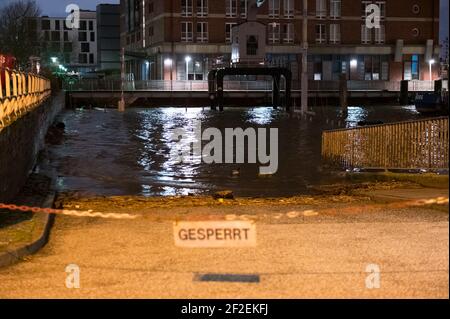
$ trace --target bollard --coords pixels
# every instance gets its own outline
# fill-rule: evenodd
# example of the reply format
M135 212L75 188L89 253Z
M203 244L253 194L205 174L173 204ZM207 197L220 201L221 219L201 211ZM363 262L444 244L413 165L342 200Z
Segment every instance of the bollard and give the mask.
M347 114L348 112L348 108L347 110L348 104L347 97L348 93L347 88L347 83L346 74L341 74L340 79L339 85L340 99L340 104L341 110L343 114Z
M400 100L400 104L403 105L407 105L409 104L409 100L408 85L409 84L408 80L402 80L401 83Z

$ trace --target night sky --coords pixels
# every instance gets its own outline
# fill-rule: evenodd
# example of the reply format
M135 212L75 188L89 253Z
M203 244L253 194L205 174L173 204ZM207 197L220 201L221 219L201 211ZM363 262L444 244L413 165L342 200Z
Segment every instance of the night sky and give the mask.
M102 3L114 3L118 4L121 0L36 0L40 6L44 15L55 16L65 16L65 8L68 4L73 3L78 4L81 9L87 9L94 10L97 4ZM448 37L449 21L449 0L441 0L441 19L440 17L441 25L441 40ZM0 4L8 3L15 0L0 0Z

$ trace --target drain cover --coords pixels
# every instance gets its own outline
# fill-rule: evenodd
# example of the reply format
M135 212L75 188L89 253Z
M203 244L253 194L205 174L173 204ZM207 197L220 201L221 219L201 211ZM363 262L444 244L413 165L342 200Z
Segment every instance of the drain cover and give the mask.
M213 282L234 282L255 283L259 283L260 281L260 276L258 275L253 275L231 274L216 274L209 273L205 274L195 274L194 279L194 281Z

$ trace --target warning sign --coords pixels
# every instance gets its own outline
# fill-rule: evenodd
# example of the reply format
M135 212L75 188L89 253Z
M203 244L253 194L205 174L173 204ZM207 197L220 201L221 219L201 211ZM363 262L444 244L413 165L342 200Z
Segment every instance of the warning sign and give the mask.
M174 231L175 245L181 247L199 248L242 247L252 247L256 246L256 226L254 222L250 221L205 221L201 222L174 222Z

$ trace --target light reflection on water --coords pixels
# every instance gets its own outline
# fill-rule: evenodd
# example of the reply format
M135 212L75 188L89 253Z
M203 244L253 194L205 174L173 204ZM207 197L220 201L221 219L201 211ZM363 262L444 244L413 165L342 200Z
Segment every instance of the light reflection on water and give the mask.
M386 122L393 122L420 117L413 107L377 106L375 107L349 107L347 119L339 118L339 109L331 107L316 108L314 118L301 118L288 115L285 111L268 108L229 108L222 112L199 108L175 108L129 109L123 114L110 109L106 112L94 110L66 110L58 119L66 124L66 138L63 144L50 147L51 160L59 175L58 186L61 191L79 191L83 193L103 195L182 195L206 193L222 189L230 189L240 196L265 196L291 195L307 192L307 186L327 182L328 174L320 169L321 159L320 154L321 130L343 127L354 127L361 120L380 120ZM224 132L225 128L279 128L279 167L277 173L270 177L261 178L258 174L259 164L214 164L178 163L170 153L176 143L172 139L172 131L177 128L184 128L188 133L189 139L182 139L187 143L193 142L195 138L194 129L200 122L203 130L209 127L215 127ZM232 176L231 171L240 168L240 176Z

